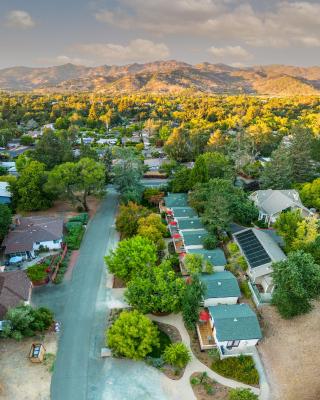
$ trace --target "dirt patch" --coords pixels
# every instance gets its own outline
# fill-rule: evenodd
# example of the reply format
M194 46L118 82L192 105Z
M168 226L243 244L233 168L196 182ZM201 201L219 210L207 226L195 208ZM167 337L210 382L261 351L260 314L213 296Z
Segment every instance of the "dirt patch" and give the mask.
M212 359L208 354L208 350L206 350L202 351L200 347L198 336L195 330L194 331L190 330L187 330L189 334L190 338L190 345L192 352L196 358L209 368L211 368L212 363Z
M0 381L0 396L2 400L50 400L50 388L53 360L57 350L57 337L55 333L49 333L43 338L31 338L25 339L19 342L10 339L4 339L0 340L0 368L1 372ZM37 342L43 343L49 356L46 362L40 363L31 363L28 358L31 344Z
M113 288L125 288L126 286L125 282L119 278L115 276L114 275L113 284Z
M315 308L308 314L289 320L285 320L281 318L274 307L268 306L261 307L263 333L265 337L258 347L269 379L272 392L271 396L272 400L320 400L320 382L319 378L320 360L317 350L317 344L320 340L320 303L316 303Z
M25 216L39 216L37 215L46 216L62 216L66 222L69 217L79 214L76 209L76 207L69 202L59 200L54 202L54 205L50 208L46 210L37 211L29 212L23 212L22 215ZM89 217L92 218L95 214L101 203L101 199L96 198L92 196L89 196L87 201L89 209Z
M197 372L192 374L189 381L197 384L191 384L192 388L197 400L228 400L230 390L226 387L218 383L212 379L208 377L203 377L202 374ZM202 382L200 381L202 377Z

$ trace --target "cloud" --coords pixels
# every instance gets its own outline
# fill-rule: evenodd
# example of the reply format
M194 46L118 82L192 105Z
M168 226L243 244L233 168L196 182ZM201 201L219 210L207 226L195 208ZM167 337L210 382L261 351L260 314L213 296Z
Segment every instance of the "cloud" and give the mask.
M76 57L72 57L65 55L57 55L59 56L51 57L42 57L37 59L36 62L39 65L61 65L71 63L71 64L80 65L94 65L94 62L85 58Z
M168 58L170 53L168 47L163 43L155 43L152 41L144 39L135 39L125 45L110 43L99 43L83 44L76 46L74 50L87 55L94 56L97 62L98 61L109 64L118 64L140 62L149 62Z
M147 0L116 0L116 7L95 11L95 18L99 21L128 30L139 29L155 35L186 34L201 35L224 41L234 40L253 47L266 47L283 48L296 45L308 47L317 47L320 40L320 3L308 1L280 0L273 0L268 3L268 7L263 7L259 1L259 8L255 0Z
M7 26L15 28L26 29L33 28L35 25L35 23L31 16L28 12L21 10L12 10L7 14L6 18L6 22Z
M247 50L242 47L238 45L236 46L216 47L214 46L210 47L207 51L215 57L217 61L230 61L234 60L238 61L241 60L243 61L252 59L253 56Z

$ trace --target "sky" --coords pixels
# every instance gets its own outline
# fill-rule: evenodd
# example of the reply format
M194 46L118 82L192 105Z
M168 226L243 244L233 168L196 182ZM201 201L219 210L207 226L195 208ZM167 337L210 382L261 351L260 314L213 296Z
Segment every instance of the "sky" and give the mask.
M223 63L235 66L243 66L261 64L286 64L304 66L320 65L320 0L296 1L292 0L40 0L0 0L0 68L15 66L29 66L38 67L73 63L91 66L150 62L159 60L174 59L194 64L202 62Z

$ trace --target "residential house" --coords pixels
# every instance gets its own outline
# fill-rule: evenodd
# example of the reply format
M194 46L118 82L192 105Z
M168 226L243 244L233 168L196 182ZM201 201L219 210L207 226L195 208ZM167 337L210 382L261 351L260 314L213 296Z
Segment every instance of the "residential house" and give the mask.
M9 190L9 183L7 182L0 182L0 204L10 204L11 202L11 198L12 196Z
M164 162L165 163L166 160L161 158L149 158L144 160L144 165L149 168L147 169L150 171L159 171L159 170Z
M32 284L24 271L13 271L9 272L0 272L0 320L2 320L8 310L21 304L27 304L30 302L32 289Z
M260 326L256 315L250 307L246 304L230 304L224 305L209 306L207 311L200 312L199 322L197 325L197 329L201 350L213 348L218 348L221 358L243 354L247 355L252 354L256 345L262 337Z
M254 228L249 228L238 231L232 235L239 247L248 264L248 273L250 280L249 285L254 292L254 299L257 300L256 297L260 299L259 303L263 301L270 301L272 292L274 287L271 274L272 274L272 263L284 260L286 257L281 249L272 236L268 234L266 230Z
M9 258L17 256L21 257L25 260L35 257L35 251L39 250L40 247L48 248L50 250L57 250L61 248L63 240L63 219L55 217L34 216L32 217L17 218L15 228L9 232L3 241L2 245L5 249L5 255Z
M276 221L279 216L283 211L288 210L300 210L303 217L311 216L313 213L307 208L302 204L299 194L296 190L292 189L288 190L276 190L268 189L266 190L260 190L256 191L250 195L251 200L254 202L259 211L259 220L264 220L269 226Z
M206 229L201 229L199 230L189 231L185 231L181 232L182 239L184 243L184 247L186 251L193 249L202 249L203 247L204 242L205 238L209 235Z
M0 162L0 166L6 169L8 174L10 175L17 176L18 174L16 166L16 163L13 161L2 161L4 162Z
M203 300L203 304L205 307L214 306L221 304L236 304L241 294L237 280L235 276L231 272L227 271L223 271L221 272L215 272L212 274L201 274L200 277L201 282L205 285L206 288Z
M171 214L173 218L178 218L182 219L183 218L192 218L197 217L197 213L196 212L193 208L189 207L171 207L171 209L169 213L170 216Z

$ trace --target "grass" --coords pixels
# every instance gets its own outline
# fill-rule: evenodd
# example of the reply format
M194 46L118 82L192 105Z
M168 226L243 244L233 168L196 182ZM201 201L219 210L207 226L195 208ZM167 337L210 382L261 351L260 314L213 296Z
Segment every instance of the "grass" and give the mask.
M230 378L249 385L259 385L259 376L258 372L255 367L254 362L251 356L240 355L239 357L232 357L226 358L222 360L217 360L212 363L211 369L221 375L227 378Z
M251 291L249 287L249 285L247 281L241 281L240 283L240 287L241 291L245 298L250 299L252 296Z
M55 354L51 353L46 353L44 359L44 365L46 365L48 369L48 370L51 374L54 370L55 361L56 357Z
M149 357L156 358L160 358L164 351L167 346L171 344L171 341L168 335L162 331L160 329L159 332L159 338L160 344L159 348L153 348L152 352L148 354Z

